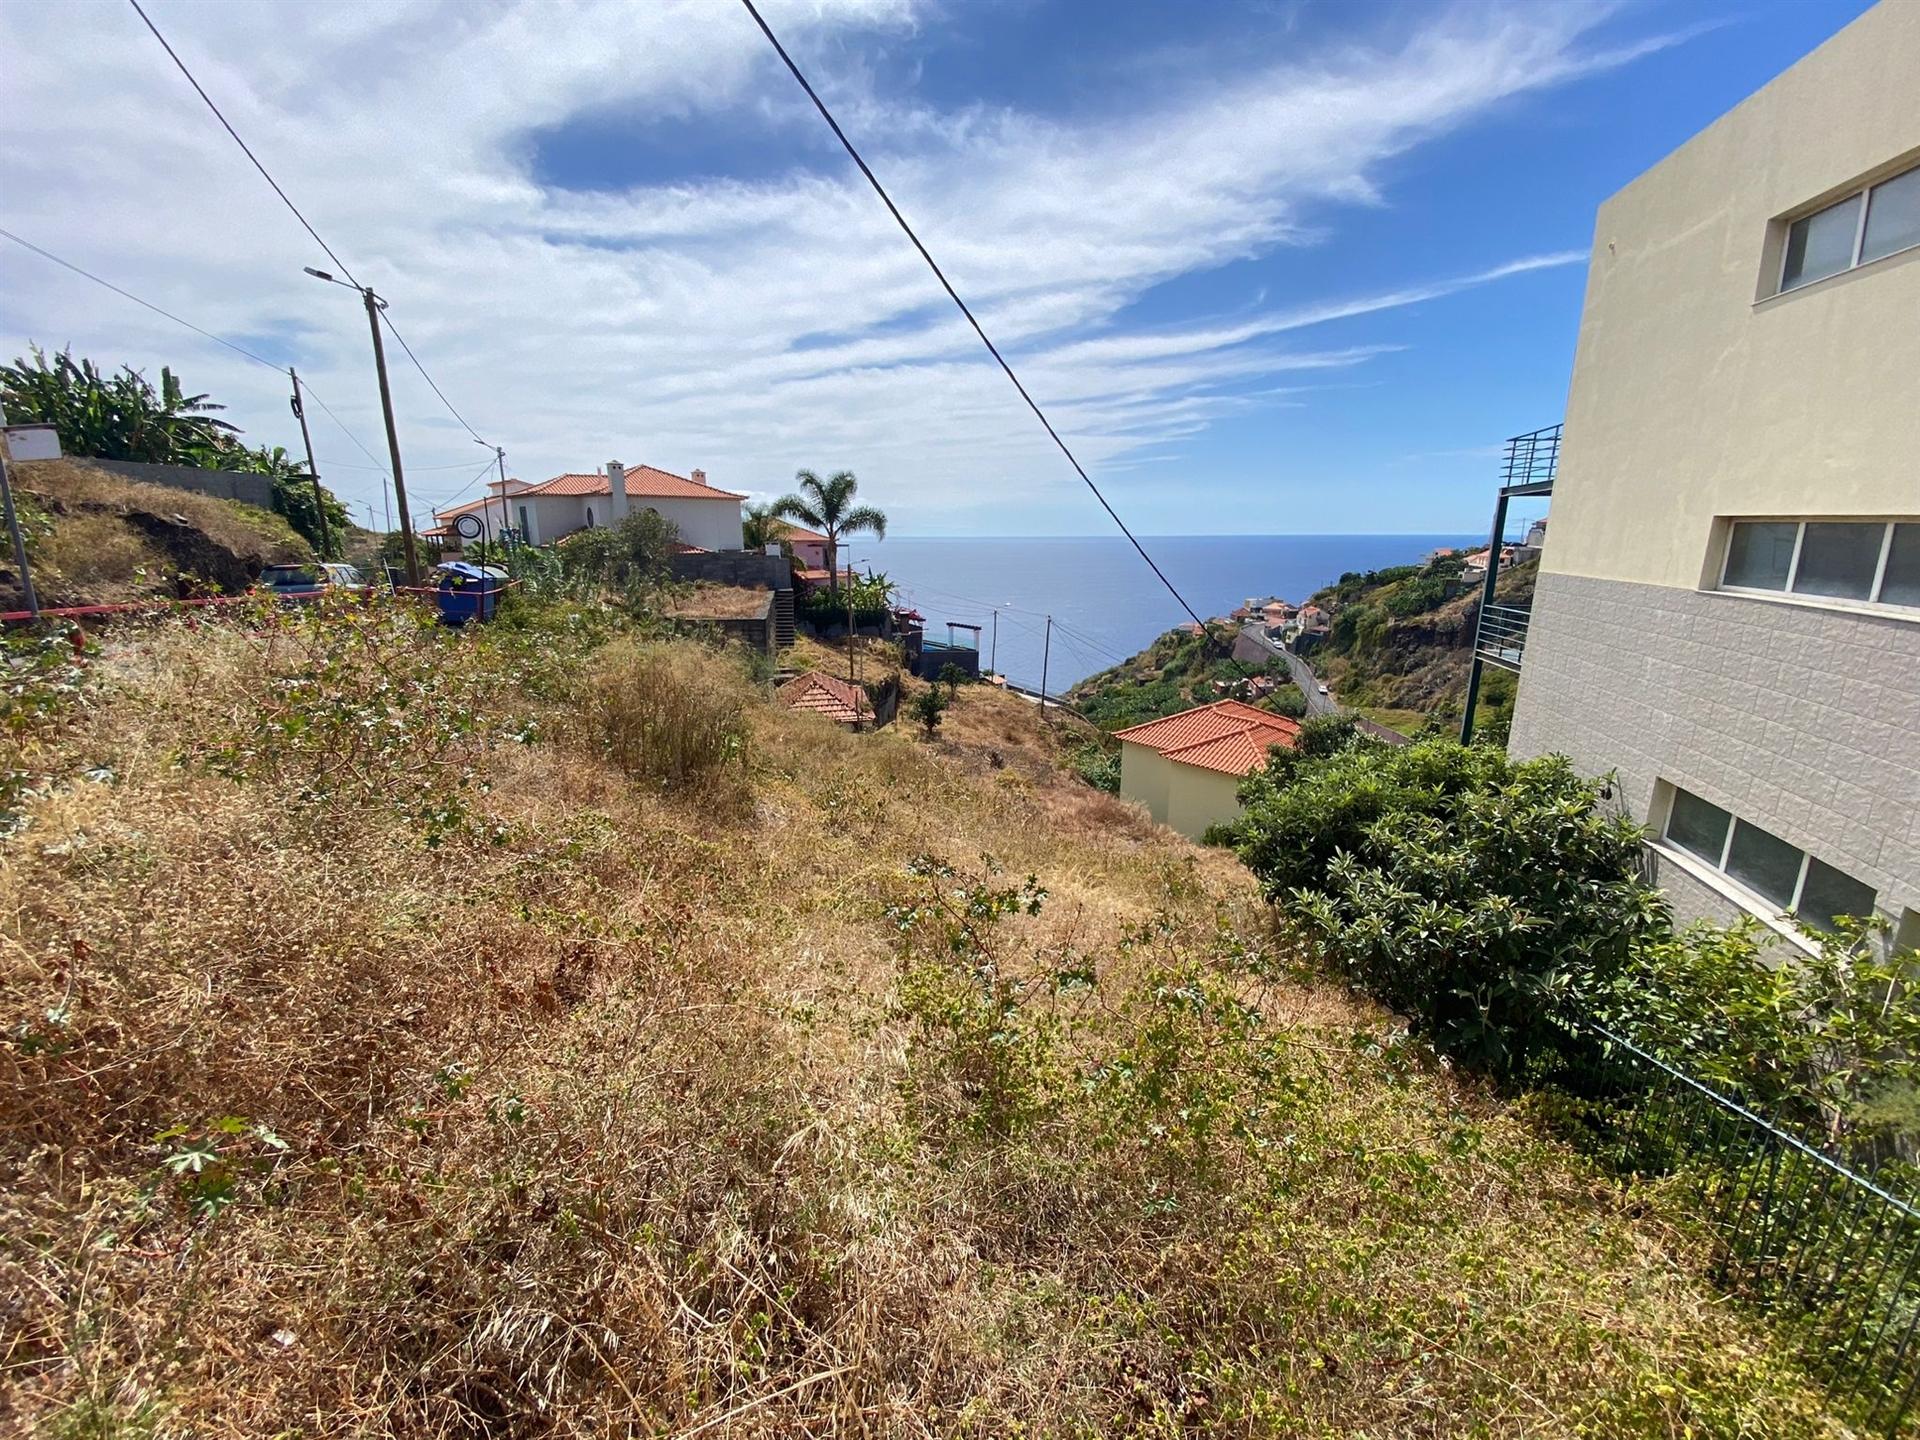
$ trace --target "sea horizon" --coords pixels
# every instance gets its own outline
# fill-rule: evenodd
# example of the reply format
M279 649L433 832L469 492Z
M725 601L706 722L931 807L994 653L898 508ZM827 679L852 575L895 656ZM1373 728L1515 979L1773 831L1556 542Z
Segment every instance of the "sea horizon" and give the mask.
M1191 618L1122 534L1080 536L855 536L841 547L843 563L888 576L898 588L901 603L924 614L929 636L962 638L979 626L982 667L995 667L1017 683L1056 692L1135 655L1160 635ZM1297 602L1345 574L1416 562L1436 547L1485 543L1471 534L1411 532L1140 535L1150 555L1202 619L1225 615L1248 598L1276 595Z

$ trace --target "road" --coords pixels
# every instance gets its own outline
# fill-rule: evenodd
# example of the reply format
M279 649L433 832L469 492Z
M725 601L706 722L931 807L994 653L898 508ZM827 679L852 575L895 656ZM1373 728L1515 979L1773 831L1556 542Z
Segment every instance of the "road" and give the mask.
M1321 692L1319 679L1305 661L1265 634L1263 628L1255 623L1244 627L1241 634L1274 658L1280 659L1288 666L1292 679L1304 695L1307 716L1338 714L1342 708L1331 694Z

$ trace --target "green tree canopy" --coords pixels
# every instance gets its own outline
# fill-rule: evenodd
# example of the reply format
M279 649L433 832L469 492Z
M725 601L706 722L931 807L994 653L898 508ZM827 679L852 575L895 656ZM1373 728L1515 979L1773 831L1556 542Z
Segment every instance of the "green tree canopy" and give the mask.
M802 469L795 473L799 490L780 498L770 507L773 516L794 520L827 535L826 557L830 589L839 587L838 551L841 536L869 532L883 539L886 531L886 515L876 508L852 503L859 482L851 471L839 471L824 480L811 470Z

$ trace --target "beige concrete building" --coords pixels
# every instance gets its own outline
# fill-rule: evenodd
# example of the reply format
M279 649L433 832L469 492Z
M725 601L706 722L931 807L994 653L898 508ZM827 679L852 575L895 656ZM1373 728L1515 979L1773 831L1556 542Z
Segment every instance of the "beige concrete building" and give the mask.
M1247 774L1265 765L1270 747L1292 748L1299 734L1299 723L1238 701L1228 699L1116 732L1121 745L1121 794L1142 803L1156 820L1192 839L1202 839L1208 829L1239 816L1238 786Z
M1886 0L1608 201L1600 210L1538 590L1526 636L1511 746L1517 754L1564 751L1590 772L1617 771L1626 803L1648 826L1657 869L1682 914L1830 917L1877 910L1920 941L1920 264L1920 4Z

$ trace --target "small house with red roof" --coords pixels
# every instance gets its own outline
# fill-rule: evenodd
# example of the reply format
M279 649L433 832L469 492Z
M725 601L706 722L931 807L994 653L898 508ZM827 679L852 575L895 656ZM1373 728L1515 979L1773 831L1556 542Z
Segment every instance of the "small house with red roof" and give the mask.
M618 462L609 462L603 472L567 473L533 485L516 479L490 483L488 497L436 512L434 531L458 534L453 528L461 515L471 513L480 519L489 538L498 534L502 524L512 527L523 543L547 545L584 529L617 527L629 514L651 509L673 524L683 547L699 551L740 550L743 544L741 505L746 496L709 485L705 472L697 467L686 477L645 465L629 470Z
M1121 794L1146 806L1154 819L1193 839L1201 839L1210 827L1239 817L1238 787L1243 778L1266 764L1271 748L1293 749L1301 729L1298 722L1231 698L1121 730L1115 736L1121 743Z
M874 710L864 691L854 684L816 670L803 673L778 688L777 698L790 709L819 715L849 730L860 730L868 727L874 719Z

